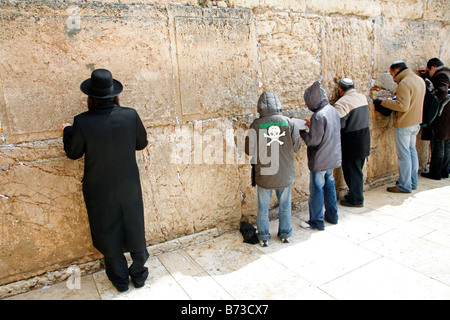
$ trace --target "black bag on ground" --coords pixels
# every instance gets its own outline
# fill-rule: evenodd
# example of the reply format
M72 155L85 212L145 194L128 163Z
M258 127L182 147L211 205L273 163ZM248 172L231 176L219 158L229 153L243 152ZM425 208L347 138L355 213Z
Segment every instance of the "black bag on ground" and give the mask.
M240 231L243 236L245 244L246 243L255 244L259 242L257 235L256 228L251 224L247 222L241 222L240 225Z

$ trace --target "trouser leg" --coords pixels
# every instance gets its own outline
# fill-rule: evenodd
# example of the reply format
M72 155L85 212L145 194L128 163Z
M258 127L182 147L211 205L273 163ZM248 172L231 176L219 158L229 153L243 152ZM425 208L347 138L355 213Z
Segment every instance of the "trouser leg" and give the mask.
M337 207L337 198L335 186L335 180L333 174L333 169L327 170L325 176L324 193L325 216L325 220L333 224L337 224L338 220Z
M345 181L349 189L347 197L347 201L351 203L356 205L360 205L364 203L363 190L364 182L362 169L365 162L365 158L361 159L342 159L342 167Z
M443 171L444 165L445 144L445 140L434 140L432 143L432 152L431 156L430 165L429 176L434 179L441 179Z
M276 194L278 199L279 205L279 224L278 235L281 239L285 239L289 238L292 234L291 221L291 208L292 204L291 195L291 186L284 188L280 189L276 189Z
M272 191L272 189L265 189L258 186L257 189L258 203L258 207L257 220L256 220L258 232L257 236L260 241L265 241L270 240L271 237L269 231L269 210L270 202Z
M444 155L442 171L442 178L449 178L450 170L450 139L444 141Z
M127 261L123 254L118 256L112 256L104 256L106 274L110 281L116 286L119 291L127 289L129 284L129 272L128 268Z
M138 287L143 286L146 279L147 279L148 275L148 269L149 268L145 267L145 263L147 260L149 256L147 250L143 250L145 251L137 252L131 252L130 254L133 261L133 262L129 269L129 274L131 277L135 286Z

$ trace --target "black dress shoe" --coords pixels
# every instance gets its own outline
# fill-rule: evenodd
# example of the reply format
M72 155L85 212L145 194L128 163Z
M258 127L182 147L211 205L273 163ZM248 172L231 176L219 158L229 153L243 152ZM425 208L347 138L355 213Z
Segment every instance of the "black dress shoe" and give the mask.
M123 292L125 292L129 290L129 287L127 286L115 286L118 291L122 293Z
M355 204L345 200L341 200L340 203L342 206L351 207L363 207L363 204Z
M137 282L133 281L134 287L137 288L141 288L145 285L145 281L141 282Z
M441 180L441 178L438 178L432 175L428 172L429 173L423 173L422 171L421 176L423 177L435 180Z

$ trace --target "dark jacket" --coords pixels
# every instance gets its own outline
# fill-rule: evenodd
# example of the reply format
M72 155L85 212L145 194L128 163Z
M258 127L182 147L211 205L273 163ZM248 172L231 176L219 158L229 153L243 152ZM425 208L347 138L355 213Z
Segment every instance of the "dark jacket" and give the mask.
M309 109L314 113L310 120L310 127L309 132L303 131L300 133L307 146L308 164L309 169L314 172L323 171L340 167L342 162L340 131L340 118L338 112L330 105L325 91L319 82L316 82L304 92L304 96L305 102Z
M436 69L435 73L431 79L434 87L436 96L441 104L447 96L450 83L450 69L446 67L442 66ZM450 139L450 102L447 102L443 107L441 115L436 118L432 125L434 132L434 140L446 140Z
M263 92L259 98L257 107L260 117L251 124L246 140L246 154L252 157L252 162L255 166L255 180L257 185L266 189L276 189L288 187L293 184L295 176L295 170L294 153L300 149L301 145L301 139L299 134L299 130L290 119L281 113L282 106L276 95L272 92Z
M88 214L93 244L104 256L113 256L128 252L142 251L146 248L142 197L139 173L135 156L135 151L144 149L148 143L146 131L136 111L129 108L120 107L110 101L94 109L76 116L73 125L65 128L63 137L64 147L67 156L72 159L77 159L85 156L84 163L83 193Z
M338 112L341 119L341 137L342 157L349 160L364 159L370 155L370 139L368 103L366 97L355 89L350 89L343 94L341 98L337 100L334 106Z

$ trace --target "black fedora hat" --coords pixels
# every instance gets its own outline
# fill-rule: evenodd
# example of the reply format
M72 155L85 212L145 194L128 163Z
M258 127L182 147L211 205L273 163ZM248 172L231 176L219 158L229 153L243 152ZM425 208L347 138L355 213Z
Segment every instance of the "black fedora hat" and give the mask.
M80 90L87 95L96 98L101 98L105 99L114 97L118 95L122 92L123 88L122 84L118 81L112 78L111 72L105 69L97 69L92 72L91 77L82 82L80 86Z

